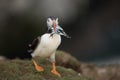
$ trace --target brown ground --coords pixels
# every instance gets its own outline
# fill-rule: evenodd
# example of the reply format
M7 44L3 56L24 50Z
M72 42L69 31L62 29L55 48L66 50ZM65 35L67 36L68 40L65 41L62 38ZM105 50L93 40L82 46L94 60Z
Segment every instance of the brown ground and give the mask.
M75 58L69 54L65 52L59 51L58 50L56 58L58 65L65 66L63 67L71 68L78 72L82 75L86 77L93 78L91 79L98 80L120 80L120 65L116 64L112 65L108 65L104 66L105 65L101 66L98 66L94 64L80 62Z

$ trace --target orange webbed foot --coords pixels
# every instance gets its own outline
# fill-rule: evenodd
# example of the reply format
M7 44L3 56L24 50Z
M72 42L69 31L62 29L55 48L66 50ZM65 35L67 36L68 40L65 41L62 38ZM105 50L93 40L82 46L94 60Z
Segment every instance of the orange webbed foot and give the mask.
M56 68L55 63L52 63L53 68L51 72L53 73L51 74L58 75L56 76L61 77L60 73L57 71L56 72Z
M34 65L36 70L39 72L44 71L44 69L40 66L37 64L35 60L33 60Z
M58 75L56 76L61 77L60 73L59 73L55 70L50 71L53 73L51 74Z

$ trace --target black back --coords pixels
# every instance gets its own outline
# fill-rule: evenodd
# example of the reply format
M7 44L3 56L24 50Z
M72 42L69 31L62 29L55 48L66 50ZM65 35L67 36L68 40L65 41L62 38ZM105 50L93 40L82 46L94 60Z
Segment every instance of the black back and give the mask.
M32 43L28 45L28 52L32 53L37 47L40 42L40 37L36 37L38 38L34 39Z

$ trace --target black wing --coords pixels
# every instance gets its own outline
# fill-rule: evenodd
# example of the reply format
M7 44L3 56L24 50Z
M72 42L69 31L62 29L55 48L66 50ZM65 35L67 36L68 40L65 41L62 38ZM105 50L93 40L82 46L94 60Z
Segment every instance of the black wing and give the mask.
M36 48L40 42L40 37L37 37L37 38L33 40L32 44L29 44L28 47L28 52L32 53Z

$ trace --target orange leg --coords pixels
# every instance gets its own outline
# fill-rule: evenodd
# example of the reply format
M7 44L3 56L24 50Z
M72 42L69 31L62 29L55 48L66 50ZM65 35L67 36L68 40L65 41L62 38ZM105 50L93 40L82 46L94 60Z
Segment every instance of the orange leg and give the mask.
M40 72L43 71L45 70L42 68L42 67L37 64L35 60L32 60L34 64L36 70Z
M56 68L55 63L52 63L52 66L53 68L51 72L55 75L57 75L58 77L62 77L61 76L56 70Z

